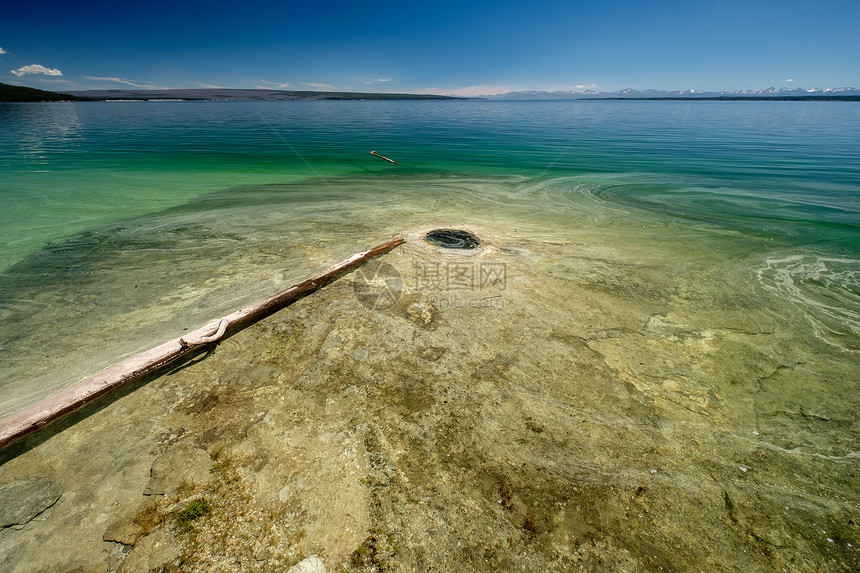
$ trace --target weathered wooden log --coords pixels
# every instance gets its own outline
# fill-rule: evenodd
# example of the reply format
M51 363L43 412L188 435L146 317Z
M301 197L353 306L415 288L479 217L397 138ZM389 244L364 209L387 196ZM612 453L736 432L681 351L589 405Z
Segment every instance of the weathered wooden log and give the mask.
M395 165L399 165L400 164L391 159L386 157L379 154L375 151L370 151L371 155L375 155L374 156L389 162Z
M38 430L123 385L153 372L172 362L222 338L225 334L257 321L312 293L374 257L386 253L404 242L403 238L397 237L366 251L356 254L325 271L268 298L249 305L182 337L165 343L110 367L0 421L0 449Z

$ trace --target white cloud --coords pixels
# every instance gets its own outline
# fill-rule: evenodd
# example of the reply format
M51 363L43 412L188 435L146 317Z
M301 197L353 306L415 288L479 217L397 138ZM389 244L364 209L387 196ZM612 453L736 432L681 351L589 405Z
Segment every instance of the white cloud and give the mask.
M85 76L84 79L98 81L106 81L118 83L138 88L149 88L152 86L146 85L142 85L131 80L128 80L116 77L101 77Z
M795 80L791 78L784 80L787 82L792 82Z
M3 55L7 53L6 50L4 50L1 46L0 49L0 55Z
M284 89L289 87L290 83L276 82L271 81L259 79L260 84L256 86L259 89Z
M62 72L58 69L53 69L37 64L33 64L24 66L16 70L11 70L12 73L19 77L29 74L41 74L49 76L63 76Z
M111 82L126 85L134 88L146 90L155 89L174 89L169 86L159 86L146 81L132 80L116 77L107 77L85 76L84 79L102 82Z
M306 83L306 85L316 90L321 91L331 91L336 90L334 86L328 84L318 83Z
M376 79L371 79L363 81L364 86L365 85L370 85L376 83L383 83L390 82L392 78L374 78Z

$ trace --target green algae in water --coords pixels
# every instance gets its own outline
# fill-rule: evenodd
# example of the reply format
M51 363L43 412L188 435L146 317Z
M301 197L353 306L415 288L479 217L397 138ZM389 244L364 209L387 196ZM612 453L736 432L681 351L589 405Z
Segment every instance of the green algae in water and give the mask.
M5 464L18 472L50 459L66 480L86 479L102 484L97 504L139 498L140 492L122 483L130 477L117 469L142 456L137 473L148 477L148 457L189 440L234 459L238 471L225 488L246 495L248 516L269 507L291 518L272 521L271 542L283 553L326 550L333 562L384 563L394 571L429 562L449 570L560 569L612 567L640 570L725 567L764 571L804 562L850 572L856 560L852 474L858 445L850 363L822 352L804 318L792 315L790 300L764 299L752 266L761 260L736 256L751 247L747 239L727 239L714 230L696 230L700 243L670 254L640 231L624 239L588 223L547 229L548 217L508 219L509 226L492 223L501 212L469 226L493 245L465 259L412 238L383 258L404 277L403 298L385 311L368 309L355 299L350 282L341 280L224 342L204 360L160 378L54 438L54 443ZM437 292L413 276L414 269L455 264L479 269L488 263L506 265L508 282L470 291L453 289ZM435 306L440 297L466 301L478 296L503 296L504 307ZM239 533L219 541L232 558L254 556ZM66 505L44 527L65 536L63 523L78 523ZM398 222L391 212L368 207L361 220ZM123 428L100 443L85 439L98 428ZM440 222L453 222L458 208L437 213ZM494 182L496 196L511 183ZM664 238L675 227L663 225Z
M200 498L191 501L187 506L175 514L175 521L178 528L183 531L190 529L194 521L203 516L209 512L209 502L204 498Z
M392 131L403 170L345 160L362 135L332 152L295 145L321 175L301 183L237 186L166 210L94 227L25 258L1 277L3 346L0 351L4 407L14 409L82 375L296 282L385 238L440 228L466 228L487 243L467 257L411 240L384 258L402 276L403 297L383 312L361 306L346 279L220 344L206 359L159 378L0 468L19 475L50 463L67 492L103 483L86 504L58 504L35 533L70 539L84 530L100 543L98 516L141 495L132 484L145 480L147 456L186 439L239 460L250 500L288 511L342 563L379 527L395 549L385 563L404 570L430 561L450 569L571 569L583 564L640 570L728 567L764 571L806 563L819 569L854 571L858 544L855 489L860 411L856 385L857 299L856 171L844 159L853 153L850 118L823 140L824 121L795 145L733 138L763 110L758 103L727 108L691 107L694 124L685 124L679 107L522 107L476 107L469 132L443 124L444 138L415 141ZM222 169L285 181L297 173L254 155L253 137L241 138ZM26 532L8 532L14 558L38 563ZM191 161L210 184L221 175L209 150ZM527 121L485 122L487 110L526 111ZM182 140L173 140L167 164L182 166ZM431 134L441 108L433 106L419 123ZM506 269L505 282L478 280L500 264ZM809 153L816 146L839 145L841 154ZM777 108L793 127L799 108ZM644 108L663 126L651 136ZM144 132L128 153L149 149ZM574 135L587 126L593 135L577 145ZM326 105L309 107L324 126ZM396 117L415 108L385 107ZM808 113L831 114L834 108L810 107ZM546 173L548 149L557 164ZM68 543L83 560L84 545ZM307 137L326 138L310 126Z

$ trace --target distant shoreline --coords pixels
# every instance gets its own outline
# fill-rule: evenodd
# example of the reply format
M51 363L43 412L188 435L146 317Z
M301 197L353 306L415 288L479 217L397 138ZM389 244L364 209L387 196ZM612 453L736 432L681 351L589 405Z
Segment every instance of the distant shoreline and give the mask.
M0 102L21 103L25 102L90 101L112 102L121 101L469 101L681 101L789 101L860 102L860 95L837 95L833 94L807 95L655 95L648 96L640 95L625 96L611 95L554 96L548 93L546 97L461 97L427 94L302 91L255 89L179 89L157 90L88 90L59 93L21 86L16 86L0 83Z
M170 89L166 90L89 90L67 92L73 96L89 100L107 101L113 100L158 101L170 100L191 101L323 101L334 100L452 100L465 99L450 96L423 94L340 92L250 89Z
M73 91L60 93L0 83L0 102L18 103L31 102L76 101L315 101L338 100L456 100L469 99L451 96L423 94L341 92L269 90L261 89L180 89L158 90L95 90Z

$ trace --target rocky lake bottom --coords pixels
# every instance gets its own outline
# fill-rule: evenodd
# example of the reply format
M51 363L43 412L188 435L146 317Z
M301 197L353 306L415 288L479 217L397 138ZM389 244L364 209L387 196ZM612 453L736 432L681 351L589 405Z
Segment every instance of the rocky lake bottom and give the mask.
M399 233L408 242L329 286L160 374L134 384L0 453L0 567L5 571L286 571L315 555L328 571L855 571L859 563L856 369L782 299L764 296L755 274L731 256L697 266L697 245L670 251L634 229L622 240L616 233L571 227L546 233L541 223L500 224L490 215L459 225L484 241L471 252L440 249L421 240L428 226L398 227L404 220L379 212L362 227L342 230L369 247ZM322 251L305 251L321 265L337 262ZM457 221L454 207L437 221Z

